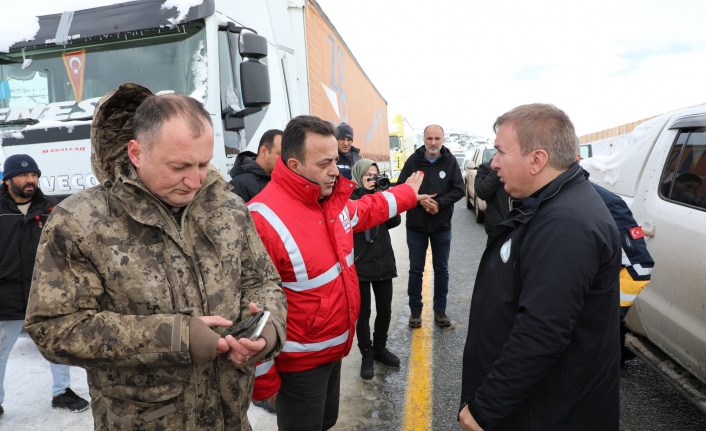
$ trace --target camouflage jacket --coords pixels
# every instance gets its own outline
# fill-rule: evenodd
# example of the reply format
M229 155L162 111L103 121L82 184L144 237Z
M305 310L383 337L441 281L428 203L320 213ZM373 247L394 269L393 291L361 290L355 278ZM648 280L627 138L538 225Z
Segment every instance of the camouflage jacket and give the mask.
M247 414L255 369L252 365L237 367L223 354L201 365L193 364L189 352L190 316L219 315L234 321L250 316L247 305L250 301L271 310L278 344L263 360L271 359L281 348L285 340L286 300L280 286L280 279L255 230L251 216L222 176L213 167L191 204L185 209L180 226L167 210L139 181L127 155L132 113L150 90L126 83L100 101L94 117L91 136L93 172L102 184L71 196L54 209L41 237L26 319L27 330L45 357L54 362L84 367L87 371L96 429L175 430L250 430Z

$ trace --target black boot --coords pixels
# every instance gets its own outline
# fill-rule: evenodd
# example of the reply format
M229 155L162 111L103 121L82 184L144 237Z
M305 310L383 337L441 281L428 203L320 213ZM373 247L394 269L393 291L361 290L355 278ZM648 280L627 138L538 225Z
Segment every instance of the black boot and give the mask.
M367 345L366 347L360 347L362 357L362 361L360 375L362 379L369 380L374 377L374 352L371 345Z
M400 362L399 358L389 351L386 347L387 335L381 336L376 332L374 335L373 347L374 355L374 360L379 362L385 365L393 367L400 367Z
M400 361L398 357L392 353L386 348L382 348L384 349L374 351L374 360L379 362L385 365L393 367L400 367Z

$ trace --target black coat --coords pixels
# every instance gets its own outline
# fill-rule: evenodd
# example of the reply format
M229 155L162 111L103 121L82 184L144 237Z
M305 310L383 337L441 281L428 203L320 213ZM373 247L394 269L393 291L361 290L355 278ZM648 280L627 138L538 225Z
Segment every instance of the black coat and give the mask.
M619 278L621 251L618 232L610 213L600 197L583 175L582 168L575 162L569 169L531 197L522 200L497 227L480 263L472 298L468 333L464 351L461 403L467 403L473 416L484 430L571 430L619 430Z
M478 166L474 185L475 191L479 199L483 199L486 203L484 225L487 236L491 235L496 225L503 221L509 212L510 208L510 195L504 190L504 185L500 180L497 172L490 167L490 162L486 162Z
M9 195L4 183L1 188L2 194L0 201L0 321L11 320L24 320L37 250L42 229L51 210L56 203L54 198L46 196L38 189L33 197L27 215L23 214Z
M338 154L339 160L338 158L337 165L338 169L341 176L350 180L352 179L352 168L356 162L362 159L359 148L351 146L349 152L345 154L339 151Z
M239 154L236 159L235 163L230 173L232 179L230 183L233 187L233 192L242 198L244 202L248 202L264 188L272 177L255 161L256 154L248 151Z
M457 160L446 147L442 146L439 158L432 164L424 156L426 149L422 146L413 153L406 162L398 178L398 184L404 183L415 171L423 171L425 175L418 194L437 194L434 198L439 206L439 212L434 215L428 214L419 202L416 207L406 212L406 228L414 230L428 232L443 231L451 228L451 220L455 203L465 196L464 182L459 169Z
M393 217L386 222L363 232L354 233L354 249L355 263L359 281L370 282L391 279L397 277L396 264L394 253L391 243L390 235L388 230L398 226L401 222L401 217L398 215ZM360 198L364 195L373 193L375 192L358 186L352 194L351 199L356 200Z

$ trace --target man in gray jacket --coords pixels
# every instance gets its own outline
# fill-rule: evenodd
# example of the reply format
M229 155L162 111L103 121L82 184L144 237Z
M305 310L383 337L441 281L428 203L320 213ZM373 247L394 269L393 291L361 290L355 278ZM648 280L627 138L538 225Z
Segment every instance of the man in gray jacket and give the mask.
M98 102L91 132L93 171L101 185L72 195L55 208L44 229L39 247L26 318L27 330L45 357L55 362L86 367L96 429L213 430L251 430L247 417L256 360L273 358L282 348L285 338L286 300L276 271L258 236L247 208L231 191L223 176L210 164L213 153L213 131L209 114L198 100L178 94L156 95L136 84L124 84ZM248 318L260 308L268 309L272 315L257 341L223 335L225 327Z

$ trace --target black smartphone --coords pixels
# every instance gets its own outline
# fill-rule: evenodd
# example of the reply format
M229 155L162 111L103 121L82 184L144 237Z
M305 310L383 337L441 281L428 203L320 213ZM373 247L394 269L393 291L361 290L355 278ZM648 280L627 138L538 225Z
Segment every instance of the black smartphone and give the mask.
M249 319L239 321L230 327L226 329L222 335L223 338L228 335L232 335L236 338L244 338L257 339L259 336L269 315L269 311L261 310Z

